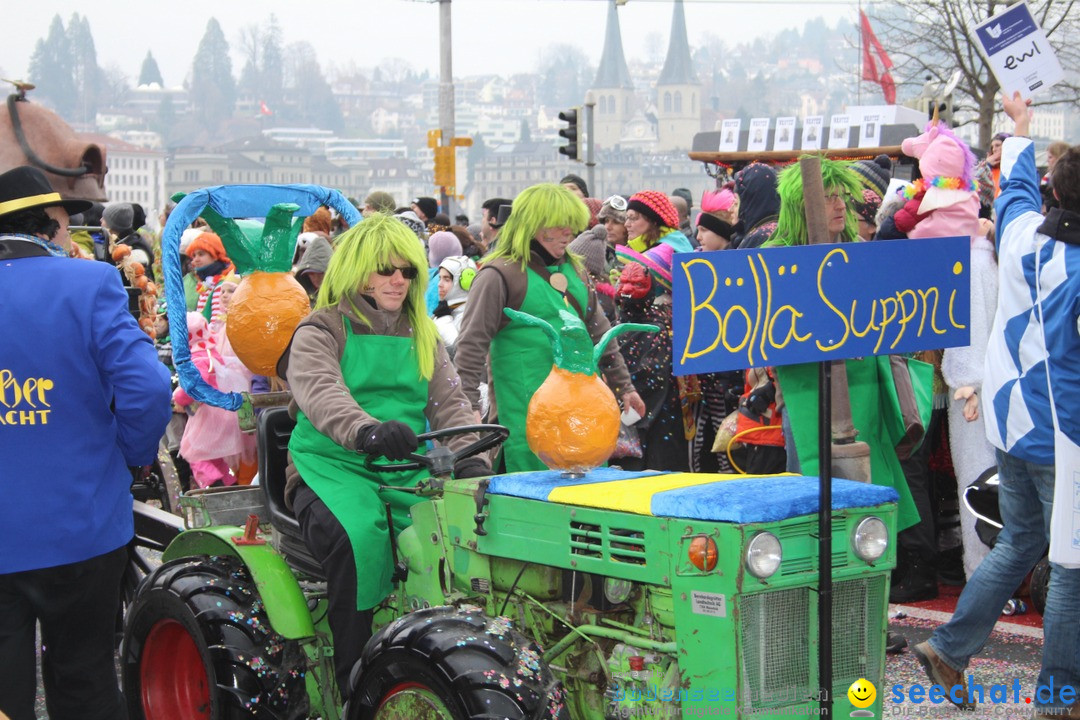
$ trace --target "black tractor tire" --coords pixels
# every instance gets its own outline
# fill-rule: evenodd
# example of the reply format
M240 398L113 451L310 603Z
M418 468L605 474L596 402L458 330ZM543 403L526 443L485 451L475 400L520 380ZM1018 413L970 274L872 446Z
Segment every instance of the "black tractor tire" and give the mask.
M1030 598L1033 607L1040 615L1044 615L1050 580L1051 571L1048 556L1044 556L1036 565L1032 571L1030 578L1029 590Z
M386 626L370 640L351 675L352 691L346 709L347 720L365 720L400 716L406 711L414 720L484 718L547 720L568 717L562 687L542 660L539 648L510 627L507 619L487 617L480 608L436 607L413 612Z
M305 683L306 661L297 642L286 640L273 631L255 585L243 564L234 557L203 557L176 559L155 569L144 581L128 613L121 655L123 686L131 720L236 720L243 718L282 720L305 717L308 706Z

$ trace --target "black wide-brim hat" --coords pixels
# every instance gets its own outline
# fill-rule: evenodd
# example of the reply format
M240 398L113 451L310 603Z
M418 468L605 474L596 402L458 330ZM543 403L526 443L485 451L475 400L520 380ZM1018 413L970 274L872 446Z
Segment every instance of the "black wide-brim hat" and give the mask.
M63 207L69 215L84 212L92 207L93 202L85 200L65 200L52 187L43 172L31 166L21 166L0 174L0 216L6 215L28 209L55 206Z

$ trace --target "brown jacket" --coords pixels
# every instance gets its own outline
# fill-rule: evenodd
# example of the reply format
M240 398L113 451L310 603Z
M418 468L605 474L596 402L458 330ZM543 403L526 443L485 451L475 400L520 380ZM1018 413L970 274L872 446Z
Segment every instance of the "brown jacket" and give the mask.
M358 295L353 300L371 326L360 322L351 304L345 299L335 308L326 308L313 312L298 327L278 364L278 374L288 382L293 395L289 410L293 418L301 408L314 428L346 449L354 449L360 429L392 418L375 418L363 410L352 397L342 376L340 364L346 338L342 318L346 318L355 334L377 334L405 337L413 335L411 325L402 313L379 310ZM469 425L476 421L461 387L458 377L443 345L440 341L435 350L434 373L428 384L428 402L424 412L433 429ZM287 470L286 503L291 507L292 498L300 478L290 454ZM451 437L447 444L453 450L466 446L478 438L472 433ZM416 380L402 377L402 384Z
M518 263L498 258L484 264L478 273L470 289L457 345L455 359L466 395L476 411L480 409L479 385L488 380L486 368L492 339L509 321L502 308L519 309L525 298L528 276ZM599 370L617 398L635 389L616 340L611 340L599 362ZM596 294L583 270L578 273L588 288L588 299L584 309L586 329L595 344L611 326L597 302ZM534 252L531 264L540 262ZM488 396L493 400L495 396L493 386Z

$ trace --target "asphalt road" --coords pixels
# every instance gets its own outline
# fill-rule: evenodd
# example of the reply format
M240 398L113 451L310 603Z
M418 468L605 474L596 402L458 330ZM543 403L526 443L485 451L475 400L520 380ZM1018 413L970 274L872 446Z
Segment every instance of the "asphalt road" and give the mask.
M944 718L955 720L966 717L982 719L999 718L1031 720L1035 705L1025 703L1023 698L1032 696L1039 671L1042 647L1042 630L998 622L997 628L980 654L974 658L966 674L974 676L974 682L983 686L987 701L970 714L963 713L949 702L937 705L926 702L914 703L906 696L913 682L929 688L930 683L923 669L909 649L896 656L888 656L885 675L886 687L877 689L883 700L883 714L885 718ZM900 608L900 612L909 612L913 614L891 620L890 628L905 635L910 647L927 639L934 629L948 619L945 613L924 612L911 608ZM1012 688L1015 680L1020 680L1020 703L991 704L989 700L990 687L997 683ZM903 692L904 702L894 702L892 688L898 684Z

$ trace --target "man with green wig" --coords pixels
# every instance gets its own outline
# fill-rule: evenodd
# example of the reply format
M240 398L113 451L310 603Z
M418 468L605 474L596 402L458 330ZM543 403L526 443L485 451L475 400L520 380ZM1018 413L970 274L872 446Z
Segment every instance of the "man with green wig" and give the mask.
M580 258L567 253L566 248L587 225L590 213L584 203L566 188L555 184L538 184L523 191L514 200L509 218L500 231L498 248L486 258L471 287L455 357L465 391L479 419L481 383L491 380L489 396L493 399L491 417L510 429L510 435L503 447L502 456L507 472L547 469L526 445L525 418L530 398L550 373L554 359L549 341L538 328L508 321L503 309L509 307L548 321L553 327L560 327L559 310L567 309L580 315L595 343L611 326L601 310ZM635 389L616 342L610 342L600 361L599 370L625 411L629 408L644 416L645 406Z
M285 498L298 519L306 547L322 565L328 581L328 620L335 640L334 665L340 691L347 699L349 674L371 634L372 610L391 592L393 567L386 504L390 506L395 534L411 525L409 508L423 498L395 487L411 488L427 474L422 470L375 473L364 466L368 456L400 460L418 449L417 435L429 424L434 430L471 424L474 417L433 321L426 314L427 257L415 234L397 218L375 213L339 237L318 294L314 312L300 324L278 365L278 374L289 382L294 399L289 411L298 421L290 439ZM487 461L476 457L460 460L454 470L456 477L476 477L491 474ZM478 439L471 432L448 440L450 450L459 450Z
M830 242L853 242L858 236L857 216L852 205L852 199L861 198L861 186L859 177L850 167L850 163L820 158L825 198L825 211ZM778 175L777 191L781 200L781 207L775 232L761 247L807 245L809 236L804 208L804 195L801 168L798 163L792 163Z

